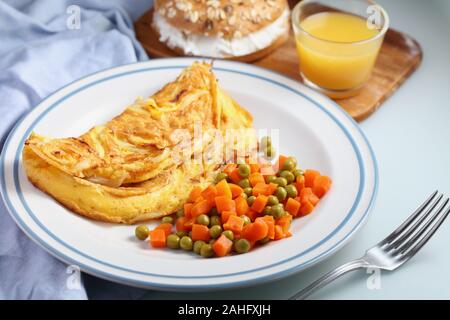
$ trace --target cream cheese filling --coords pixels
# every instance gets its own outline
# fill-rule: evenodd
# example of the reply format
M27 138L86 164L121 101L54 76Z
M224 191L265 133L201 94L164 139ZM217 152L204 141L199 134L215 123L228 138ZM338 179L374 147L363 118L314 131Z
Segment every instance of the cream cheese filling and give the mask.
M164 16L155 11L153 18L153 24L159 32L160 36L159 40L164 43L169 47L173 49L177 48L183 50L184 54L188 55L203 56L219 58L242 56L261 50L269 46L277 39L284 34L288 32L289 24L289 9L287 9L272 23L257 31L242 37L229 40L223 38L219 36L208 36L197 34L186 34L169 23Z

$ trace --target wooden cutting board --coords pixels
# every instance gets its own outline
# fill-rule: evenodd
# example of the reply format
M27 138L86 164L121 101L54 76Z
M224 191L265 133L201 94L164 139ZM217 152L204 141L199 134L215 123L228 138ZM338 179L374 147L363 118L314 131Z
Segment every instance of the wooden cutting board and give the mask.
M365 87L357 96L335 101L357 121L362 121L375 112L389 96L393 94L399 87L417 68L421 63L423 55L421 47L417 41L411 37L394 29L388 29L371 77ZM274 51L261 59L253 62L253 64L278 72L296 80L302 81L298 71L298 60L293 33L291 33L288 40ZM158 37L151 27L152 11L150 10L135 22L136 36L151 57L174 57L179 55L158 41Z

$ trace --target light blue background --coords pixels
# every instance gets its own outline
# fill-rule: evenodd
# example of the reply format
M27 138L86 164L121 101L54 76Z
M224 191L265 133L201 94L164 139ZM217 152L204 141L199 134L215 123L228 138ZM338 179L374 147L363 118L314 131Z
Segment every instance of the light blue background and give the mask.
M331 258L307 271L272 283L244 289L192 294L149 291L145 297L149 299L286 299L326 272L339 265L362 255L364 251L383 238L405 219L435 188L450 195L450 0L427 1L423 0L383 0L378 2L389 12L392 27L414 36L423 47L424 59L421 66L381 108L361 125L373 147L379 161L380 181L378 197L368 222L345 248ZM351 274L317 293L313 298L320 299L450 299L450 221L447 221L432 239L416 257L398 271L381 274L381 290L368 290L366 282L370 275L362 271Z

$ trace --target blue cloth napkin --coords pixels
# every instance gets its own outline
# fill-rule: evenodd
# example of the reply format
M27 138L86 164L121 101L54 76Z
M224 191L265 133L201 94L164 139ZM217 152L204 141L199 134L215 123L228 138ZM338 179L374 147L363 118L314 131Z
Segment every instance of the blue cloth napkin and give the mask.
M97 71L115 66L148 59L147 55L134 36L133 22L151 6L152 1L132 0L113 1L79 0L62 1L48 0L9 0L0 2L0 150L12 127L18 119L29 111L49 94L72 81ZM35 244L22 233L9 216L4 205L0 199L0 299L62 299L117 298L122 299L139 297L144 291L115 284L86 275L78 277L76 271L57 260Z

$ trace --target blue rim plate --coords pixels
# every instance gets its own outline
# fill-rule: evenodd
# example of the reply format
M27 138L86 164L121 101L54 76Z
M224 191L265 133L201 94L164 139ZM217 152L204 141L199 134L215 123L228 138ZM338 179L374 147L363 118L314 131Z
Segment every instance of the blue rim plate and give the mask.
M32 186L25 176L21 161L21 154L24 142L32 131L52 136L76 136L93 126L106 121L119 112L138 96L148 96L176 77L182 69L195 61L190 58L159 59L117 67L96 73L74 82L52 94L17 123L5 143L0 160L0 188L5 204L16 223L30 238L57 258L95 276L126 284L147 288L174 290L204 290L252 285L281 278L310 267L339 250L365 222L375 199L378 185L377 165L374 154L366 138L356 123L331 100L285 77L267 70L241 63L225 61L215 61L214 70L221 86L254 115L256 129L271 130L279 137L281 153L297 156L302 168L316 168L333 178L333 188L320 203L314 213L293 223L293 236L252 251L248 254L217 259L202 259L189 253L150 249L147 244L133 240L133 226L114 225L91 221L70 212Z

